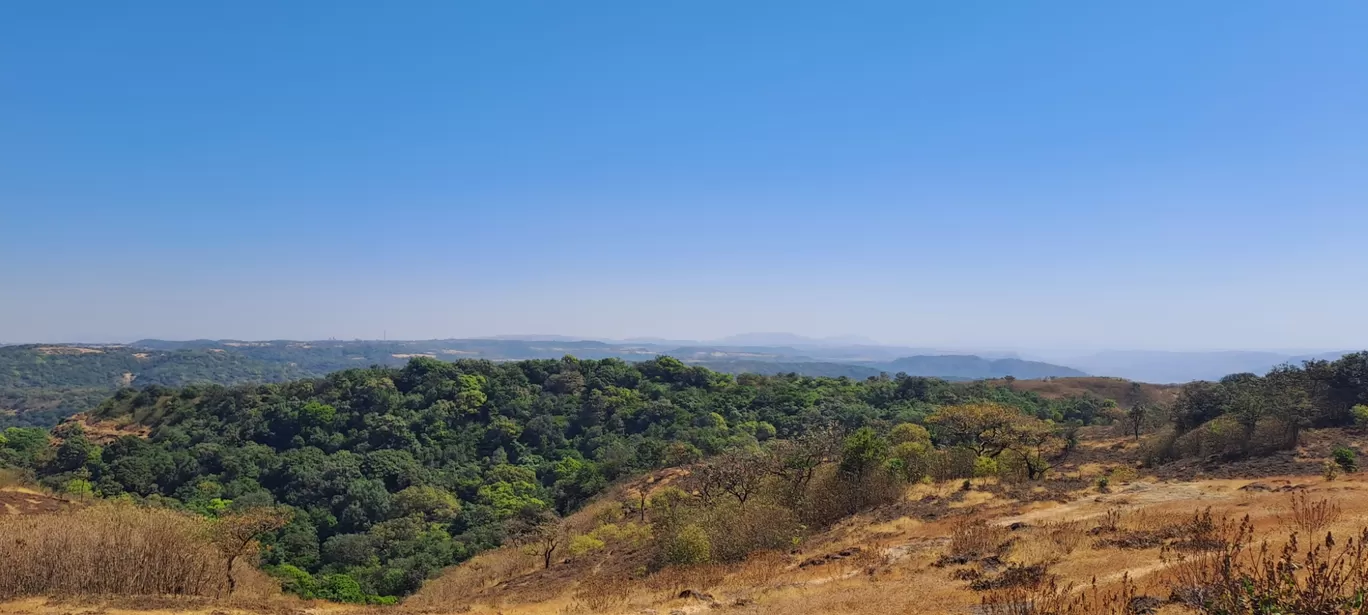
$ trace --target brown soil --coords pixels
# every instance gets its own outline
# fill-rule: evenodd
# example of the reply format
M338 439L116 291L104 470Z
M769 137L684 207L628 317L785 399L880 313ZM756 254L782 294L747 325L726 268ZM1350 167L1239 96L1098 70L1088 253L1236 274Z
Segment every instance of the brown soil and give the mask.
M25 515L58 513L73 507L73 503L33 490L18 488L5 488L0 490L0 515Z
M1071 377L1030 380L1016 380L1009 382L1003 379L991 380L990 383L1001 386L1007 386L1018 391L1032 392L1048 399L1059 399L1071 396L1083 396L1086 392L1105 399L1114 399L1123 407L1127 407L1127 399L1132 382L1121 378L1093 377ZM1142 390L1154 403L1167 403L1175 399L1181 386L1141 383Z

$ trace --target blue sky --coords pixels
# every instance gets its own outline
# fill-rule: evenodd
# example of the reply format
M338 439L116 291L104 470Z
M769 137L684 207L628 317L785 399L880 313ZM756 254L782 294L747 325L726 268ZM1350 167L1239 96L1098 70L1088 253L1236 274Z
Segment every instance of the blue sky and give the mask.
M1368 4L1360 2L311 2L98 2L0 3L0 341L107 341L142 337L421 338L536 332L612 337L710 338L747 330L861 335L888 342L950 346L1134 348L1340 348L1368 346Z

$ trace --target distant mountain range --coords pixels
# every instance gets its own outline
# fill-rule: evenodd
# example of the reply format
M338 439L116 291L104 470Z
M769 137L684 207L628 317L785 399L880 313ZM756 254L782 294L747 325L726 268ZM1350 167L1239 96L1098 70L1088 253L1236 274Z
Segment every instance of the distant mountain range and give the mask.
M1340 351L1310 354L1296 354L1254 351L1177 352L1169 351L1106 351L1084 356L1061 361L1095 375L1111 376L1154 383L1183 383L1195 380L1216 380L1228 374L1249 372L1263 374L1277 365L1287 363L1298 364L1307 360L1335 360L1351 351Z

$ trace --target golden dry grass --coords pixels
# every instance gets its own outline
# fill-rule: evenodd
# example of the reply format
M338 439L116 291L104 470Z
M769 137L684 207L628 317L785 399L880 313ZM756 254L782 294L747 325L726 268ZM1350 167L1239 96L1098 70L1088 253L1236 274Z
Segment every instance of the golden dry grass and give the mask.
M141 508L129 504L108 503L56 514L0 516L0 599L28 596L141 595L225 597L228 584L223 556L211 541L208 520L165 509ZM241 594L278 594L278 587L245 561L234 570Z

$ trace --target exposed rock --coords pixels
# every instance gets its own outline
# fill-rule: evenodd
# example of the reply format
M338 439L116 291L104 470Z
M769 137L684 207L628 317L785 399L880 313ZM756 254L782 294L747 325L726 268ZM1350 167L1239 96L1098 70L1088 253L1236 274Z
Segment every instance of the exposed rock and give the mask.
M677 596L682 599L694 599L709 602L714 602L715 600L711 594L704 593L690 589L686 589Z
M1154 615L1164 605L1164 601L1156 597L1150 596L1138 596L1131 599L1128 605L1128 612L1132 615Z

